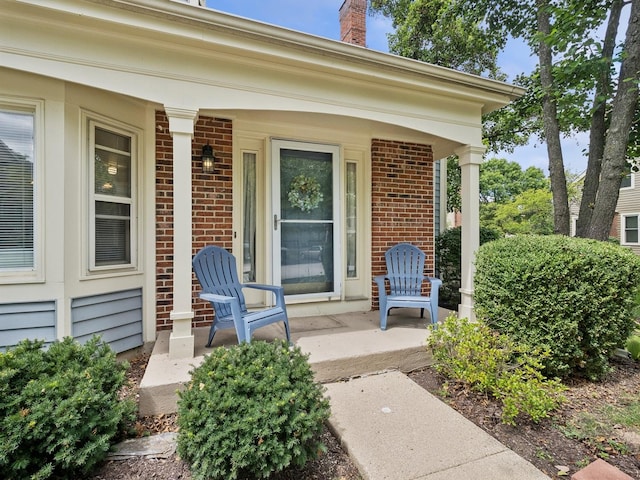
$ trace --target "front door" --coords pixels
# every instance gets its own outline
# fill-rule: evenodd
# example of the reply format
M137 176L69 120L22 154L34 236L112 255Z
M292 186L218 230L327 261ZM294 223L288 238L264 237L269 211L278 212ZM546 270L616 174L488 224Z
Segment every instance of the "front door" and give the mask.
M341 282L339 232L339 150L337 146L313 144L281 140L274 140L272 144L273 174L273 232L274 282L283 286L286 295L333 297L339 297Z

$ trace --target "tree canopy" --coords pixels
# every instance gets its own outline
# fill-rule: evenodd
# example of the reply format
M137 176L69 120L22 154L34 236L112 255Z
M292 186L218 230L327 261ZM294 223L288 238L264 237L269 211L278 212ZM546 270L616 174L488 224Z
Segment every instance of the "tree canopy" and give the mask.
M526 96L484 119L484 134L489 150L497 151L526 143L534 136L547 144L554 216L554 232L569 234L568 194L561 139L579 132L589 132L588 168L585 177L577 234L581 236L606 240L613 219L621 180L628 167L629 160L640 153L638 132L640 116L638 105L638 84L640 80L640 0L371 0L371 11L391 17L396 31L389 36L390 52L495 79L505 79L498 65L498 53L504 48L509 37L524 39L539 62L534 72L524 72L513 81L526 88ZM623 42L616 41L625 28L626 34Z
M548 180L540 168L530 167L523 171L519 163L500 158L492 158L483 163L480 168L480 223L482 227L500 232L504 235L522 233L547 234L553 233L553 219L551 193ZM450 199L449 211L459 210L460 200L460 169L455 158L449 158L447 172L448 179L447 190Z

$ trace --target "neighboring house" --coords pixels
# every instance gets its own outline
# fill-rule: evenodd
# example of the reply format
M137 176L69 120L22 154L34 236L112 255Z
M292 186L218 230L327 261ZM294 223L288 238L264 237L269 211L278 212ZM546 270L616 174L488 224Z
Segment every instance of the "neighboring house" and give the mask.
M640 172L632 172L623 178L620 189L619 196L616 208L616 215L612 226L612 230L616 229L616 238L619 238L621 245L628 247L637 254L640 254L639 222L640 218Z
M426 250L429 270L434 271L434 238L444 221L439 202L438 160L457 152L462 167L463 229L463 279L461 315L472 316L472 259L478 244L478 168L482 159L481 116L504 105L523 93L516 87L364 48L366 0L347 0L341 10L343 37L360 45L320 38L172 0L0 0L0 180L3 192L0 213L0 347L15 344L20 338L37 337L49 341L69 335L82 339L99 332L119 352L155 339L158 329L172 329L170 351L173 358L193 355L192 327L211 322L211 307L197 298L198 285L191 271L191 256L208 243L229 248L242 264L244 281L283 284L291 317L376 309L372 276L384 272L384 252L396 242L410 242ZM267 297L249 297L251 305L265 304Z
M640 246L637 235L638 229L637 221L640 214L640 191L635 188L639 173L630 173L622 180L618 200L614 217L609 234L610 238L619 240L621 245L631 247L636 253L640 254ZM586 172L584 172L578 176L574 182L575 188L575 195L569 200L570 222L570 235L575 237L577 221L579 214L582 189ZM625 233L625 224L628 231ZM634 238L634 230L636 234Z

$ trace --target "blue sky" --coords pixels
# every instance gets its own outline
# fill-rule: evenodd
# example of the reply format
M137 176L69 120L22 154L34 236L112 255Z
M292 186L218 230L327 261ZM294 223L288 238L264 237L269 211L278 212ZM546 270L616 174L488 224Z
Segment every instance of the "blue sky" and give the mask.
M207 7L251 19L331 39L339 40L339 26L338 11L344 0L207 0ZM530 71L537 62L530 55L529 49L519 41L511 41L500 59L500 67L512 80L517 74ZM496 155L519 163L525 168L532 166L539 167L548 175L546 145L532 145L517 148L513 153L504 152ZM581 152L587 144L588 134L581 134L575 138L563 140L563 151L566 169L579 174L586 168L586 160ZM388 52L386 34L392 31L391 21L381 16L367 16L367 48Z

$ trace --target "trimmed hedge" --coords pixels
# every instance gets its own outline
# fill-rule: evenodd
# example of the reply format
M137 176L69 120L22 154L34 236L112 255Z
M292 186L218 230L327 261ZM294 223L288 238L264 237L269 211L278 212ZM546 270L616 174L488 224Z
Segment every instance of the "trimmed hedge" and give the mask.
M82 478L105 458L113 440L134 420L135 404L132 400L120 400L118 392L126 380L127 364L117 363L114 351L95 337L83 346L70 338L55 342L47 349L43 349L43 342L26 340L14 348L0 354L0 479L41 480L52 478Z
M231 480L246 477L265 478L290 466L300 467L316 457L324 448L319 439L325 421L330 416L329 403L323 396L323 388L313 380L313 374L307 360L298 347L291 347L284 341L272 342L254 341L229 348L218 348L206 357L204 363L192 371L192 378L186 389L179 394L178 413L179 434L178 439L178 454L190 464L194 480L219 479Z
M476 257L475 292L475 308L477 315L493 328L508 335L516 341L550 351L550 356L544 360L545 375L564 377L575 374L592 379L600 378L609 371L609 358L616 347L622 347L634 326L633 314L634 300L640 281L640 258L627 249L605 242L560 236L519 236L498 240L481 246Z

